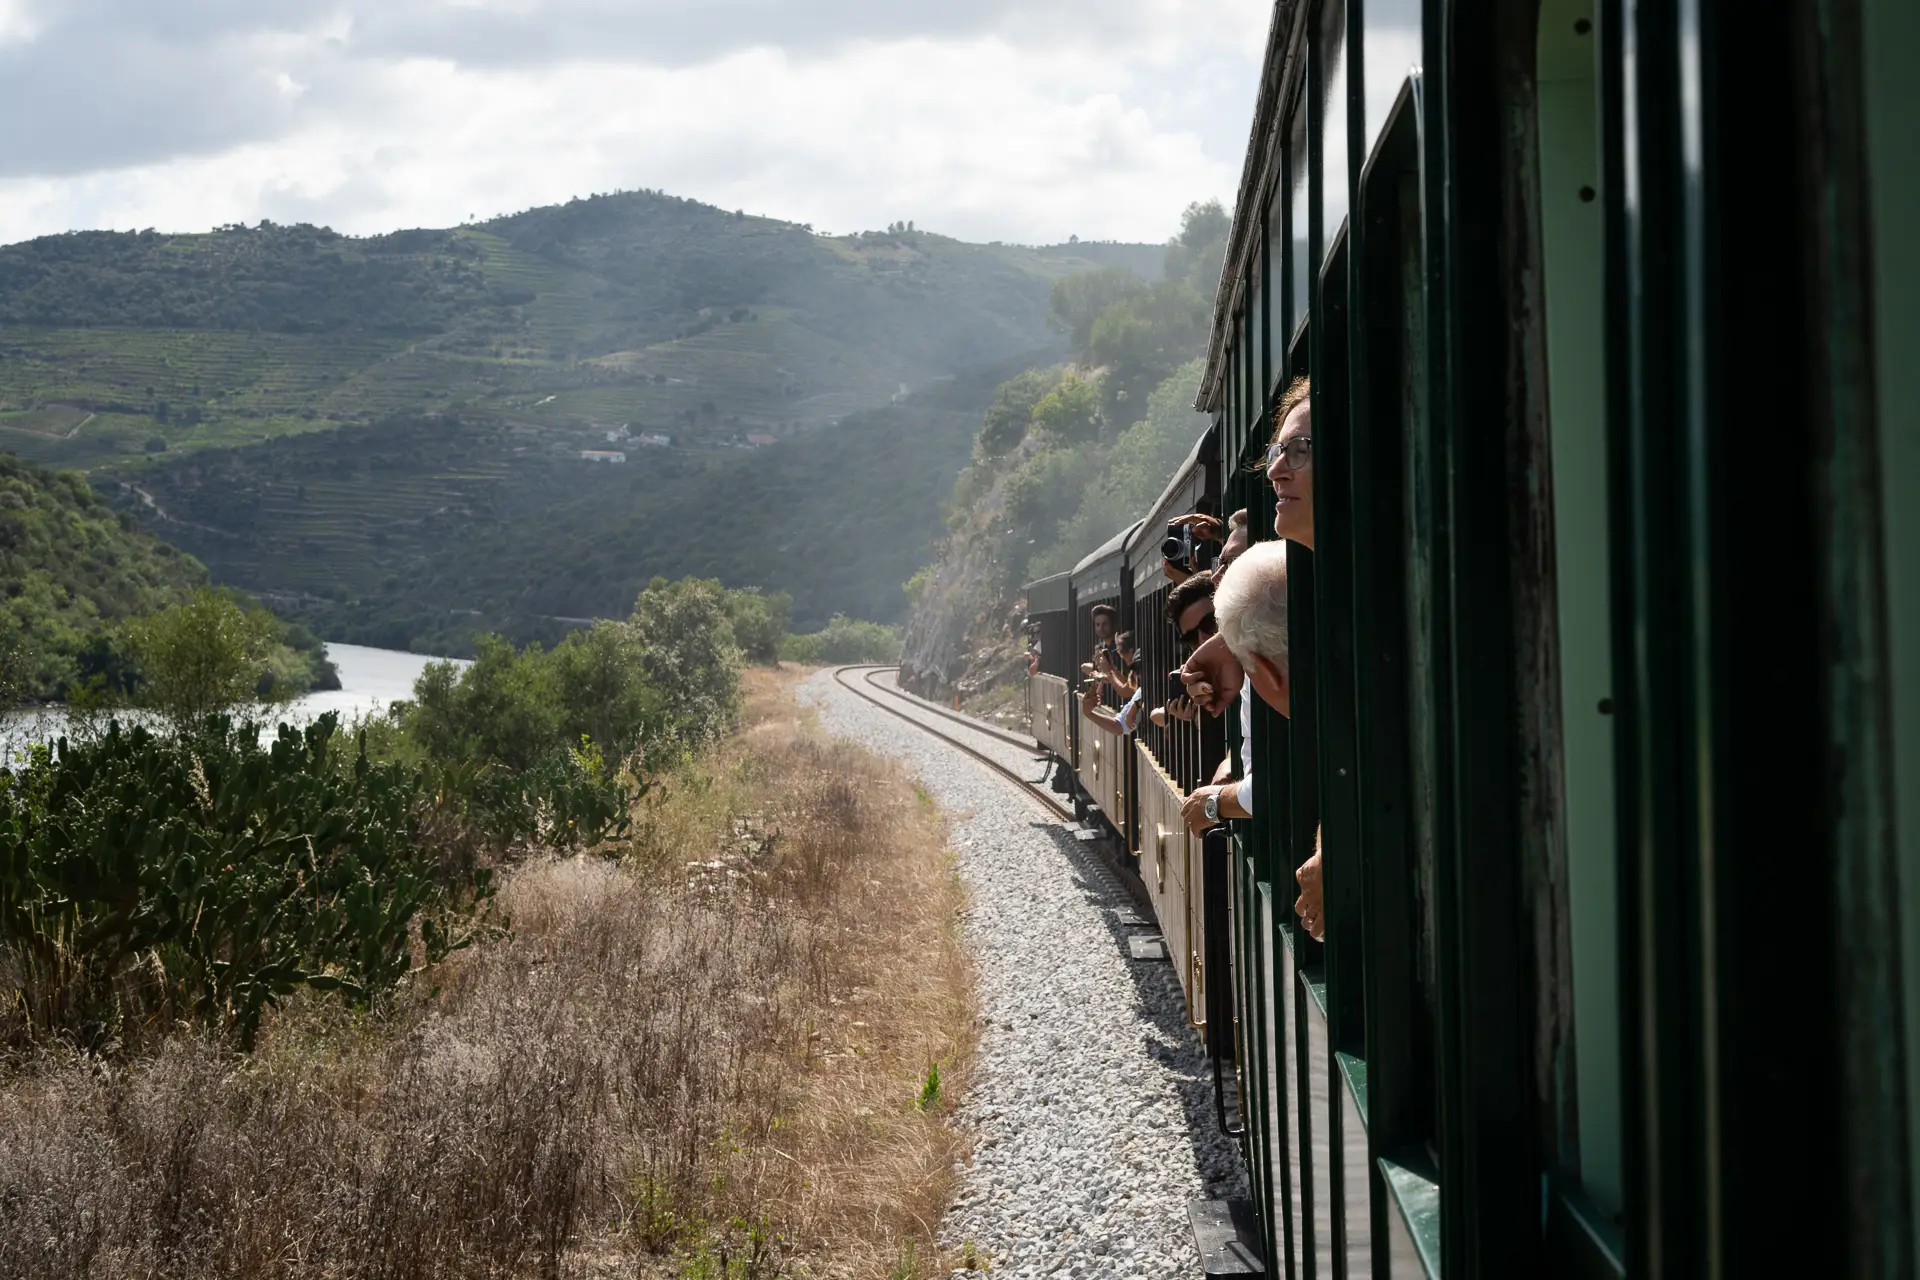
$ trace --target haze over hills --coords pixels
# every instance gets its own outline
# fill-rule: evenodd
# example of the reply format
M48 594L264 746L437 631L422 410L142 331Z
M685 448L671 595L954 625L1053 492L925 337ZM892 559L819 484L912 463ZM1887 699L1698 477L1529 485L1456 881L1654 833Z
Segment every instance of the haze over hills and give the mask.
M0 248L0 448L44 464L78 468L156 531L203 557L216 577L288 604L335 638L456 649L480 626L536 635L558 618L627 610L635 587L656 573L710 572L734 585L796 585L796 623L842 611L890 619L903 609L897 585L928 557L945 497L998 379L1065 353L1065 338L1046 321L1052 284L1069 275L1115 265L1155 279L1161 245L969 245L907 226L838 238L649 191L583 199L482 224L358 239L307 226L226 227L203 235L80 232ZM580 458L585 450L625 453L626 463L600 468Z

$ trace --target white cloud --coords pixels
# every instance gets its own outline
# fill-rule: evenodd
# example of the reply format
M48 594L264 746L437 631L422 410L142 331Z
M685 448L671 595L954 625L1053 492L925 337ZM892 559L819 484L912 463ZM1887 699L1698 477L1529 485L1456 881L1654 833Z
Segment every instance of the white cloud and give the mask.
M38 37L42 25L27 0L0 0L0 50L12 45L30 43Z
M877 227L898 218L970 239L1165 238L1188 200L1233 195L1269 10L1264 0L1036 1L968 31L951 28L993 5L960 6L920 35L874 20L883 35L861 37L869 0L833 0L843 38L788 47L742 38L681 61L629 47L605 0L395 0L391 8L420 20L404 41L363 12L310 5L277 26L203 25L145 36L125 49L176 47L203 61L185 76L167 70L123 97L164 113L171 92L181 119L156 121L131 152L105 113L82 120L71 147L0 177L0 241L83 226L193 228L261 218L323 222L354 233L454 223L600 191L646 186L842 231ZM450 34L436 50L433 22L482 10L520 22L554 10L555 43L584 45L596 18L609 26L608 52L479 58ZM165 61L124 54L128 77ZM711 0L719 9L750 10L772 0ZM191 77L218 70L224 87L199 87ZM19 0L0 0L0 33L16 8ZM660 0L636 6L670 22ZM12 62L39 51L15 47Z

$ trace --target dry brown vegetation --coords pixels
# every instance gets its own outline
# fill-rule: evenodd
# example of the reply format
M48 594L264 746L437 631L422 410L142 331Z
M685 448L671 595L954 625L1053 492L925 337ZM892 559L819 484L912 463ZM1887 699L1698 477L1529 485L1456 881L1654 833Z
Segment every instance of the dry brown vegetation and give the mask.
M272 1013L250 1057L182 1032L151 1057L116 1062L47 1054L11 1064L0 1082L0 1277L290 1276L920 1276L940 1269L934 1234L962 1148L946 1117L968 1069L973 1019L968 974L957 930L962 895L934 808L897 769L802 724L779 677L752 676L746 728L712 757L652 793L625 856L532 860L512 870L501 896L512 932L449 958L373 1016L311 998Z

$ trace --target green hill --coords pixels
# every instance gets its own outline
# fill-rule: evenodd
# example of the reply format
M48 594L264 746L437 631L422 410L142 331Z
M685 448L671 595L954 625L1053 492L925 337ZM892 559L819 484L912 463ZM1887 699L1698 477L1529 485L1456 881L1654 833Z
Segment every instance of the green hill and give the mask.
M422 415L157 461L122 483L121 502L205 562L218 580L240 584L332 639L437 652L464 652L478 631L495 629L520 639L552 637L577 618L623 615L652 576L704 576L793 594L795 628L812 630L837 613L891 621L905 611L900 585L926 562L941 525L941 505L968 458L982 410L1000 380L1021 360L940 382L893 405L850 415L840 425L757 449L628 447L625 466L594 465L543 448L539 431L489 420Z
M1107 268L1157 280L1164 247L1120 244L974 245L907 227L828 238L802 226L645 191L584 199L468 226L355 239L310 226L223 227L207 234L77 233L0 247L0 447L45 465L79 469L135 519L201 558L217 581L247 589L333 638L457 653L482 629L530 639L595 614L623 616L651 576L697 573L793 593L796 627L812 628L837 612L888 621L903 613L900 585L929 559L946 498L998 379L1064 355L1069 341L1048 306L1059 280ZM585 461L589 451L624 452L622 466Z
M0 453L0 657L6 660L9 687L17 676L25 696L44 699L62 696L77 677L100 673L114 661L105 639L114 624L185 600L207 581L207 570L195 559L151 534L139 530L129 515L112 510L77 474L53 474ZM282 629L281 639L305 655L304 686L322 686L334 679L316 641L297 629Z
M357 239L309 226L225 227L204 235L80 232L0 247L0 447L44 464L121 474L151 454L240 445L311 430L437 412L479 413L571 444L624 427L699 443L787 435L884 404L939 377L1059 343L1046 318L1051 283L1066 275L1119 263L1150 277L1157 248L1099 244L1040 247L971 244L908 229L828 238L796 224L741 215L655 192L634 192L573 201L476 225Z

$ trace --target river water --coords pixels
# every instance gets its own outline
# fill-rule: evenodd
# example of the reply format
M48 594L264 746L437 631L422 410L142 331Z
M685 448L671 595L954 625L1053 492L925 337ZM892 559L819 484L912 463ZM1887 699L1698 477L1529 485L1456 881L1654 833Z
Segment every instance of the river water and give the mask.
M361 715L380 711L392 702L411 697L414 682L429 663L441 660L429 656L332 642L327 647L328 657L335 663L343 687L339 690L310 694L278 709L272 721L303 725L328 712L337 712L344 724ZM56 739L69 723L66 713L56 708L22 713L0 719L0 766L9 763L31 743Z

